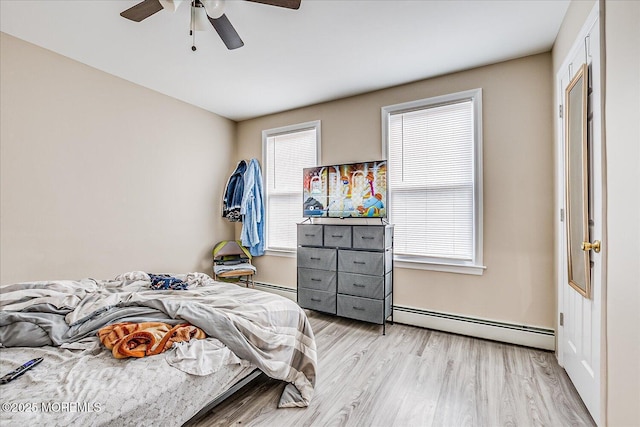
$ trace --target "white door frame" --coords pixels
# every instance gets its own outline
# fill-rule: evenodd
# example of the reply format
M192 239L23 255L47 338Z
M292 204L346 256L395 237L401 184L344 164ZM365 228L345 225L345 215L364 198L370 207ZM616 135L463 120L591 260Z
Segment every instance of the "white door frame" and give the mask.
M565 311L564 290L568 285L566 237L565 224L565 200L564 130L563 120L557 110L554 115L556 124L555 151L555 176L556 212L554 221L555 227L556 280L557 302L557 331L556 356L560 365L564 367L564 328L560 324L560 313ZM605 155L603 143L602 156L602 213L604 250L600 277L601 289L599 293L600 303L599 329L600 337L600 351L599 398L600 402L599 413L594 416L596 423L600 425L606 424L606 327L606 255L606 207L606 184L604 164ZM603 22L604 18L601 14L600 2L596 1L593 8L581 29L555 77L556 95L555 104L558 109L563 103L565 89L561 81L577 51L584 48L585 38L596 23L600 26L600 63L593 65L599 67L600 71L604 70L604 35ZM602 99L599 103L592 108L600 108L600 115L604 111ZM604 76L601 72L600 80L600 89L604 87ZM604 127L604 118L601 119L603 129ZM602 93L597 99L602 98Z

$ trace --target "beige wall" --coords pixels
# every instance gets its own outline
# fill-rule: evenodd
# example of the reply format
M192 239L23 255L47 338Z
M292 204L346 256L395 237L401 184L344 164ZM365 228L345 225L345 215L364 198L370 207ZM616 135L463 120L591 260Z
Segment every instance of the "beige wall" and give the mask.
M125 81L7 35L1 34L0 127L1 181L0 280L3 284L16 281L90 277L107 278L128 270L160 272L210 271L210 251L215 241L232 237L234 231L219 215L223 187L235 159L235 123L200 109Z
M488 267L483 276L477 276L399 268L395 268L393 304L545 327L554 327L553 242L552 214L553 200L552 70L550 53L546 53L331 102L238 123L238 155L242 158L261 157L261 130L319 119L322 123L321 163L382 159L381 126L381 107L403 102L476 88L483 88L484 166L484 264ZM296 259L270 256L257 260L260 281L296 288Z
M607 350L608 390L607 409L609 426L640 426L640 332L638 328L640 322L640 239L640 1L605 1L605 3L606 65L605 100L607 168L607 241Z

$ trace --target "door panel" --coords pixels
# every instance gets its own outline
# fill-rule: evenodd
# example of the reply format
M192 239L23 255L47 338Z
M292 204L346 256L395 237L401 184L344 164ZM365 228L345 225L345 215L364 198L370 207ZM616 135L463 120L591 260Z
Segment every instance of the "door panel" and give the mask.
M597 12L589 24L581 33L574 49L567 60L569 65L558 77L559 92L564 113L570 113L567 109L567 95L565 91L579 71L582 64L586 64L585 75L587 121L586 126L587 144L584 155L586 173L585 190L581 193L584 199L577 202L587 206L577 216L574 210L574 220L585 212L582 229L570 233L571 211L570 191L565 189L565 178L559 179L558 189L563 195L562 199L565 215L559 235L560 242L559 251L559 310L564 316L564 324L558 334L558 359L567 372L596 423L601 425L602 401L602 367L604 350L602 346L603 316L602 306L603 290L603 253L607 247L603 242L601 253L589 248L589 244L602 239L604 211L602 192L603 187L602 160L602 131L600 68L600 36ZM566 177L571 167L569 160L567 126L565 115L558 138L562 146L559 152L565 159L557 164L562 173L560 177ZM579 268L584 276L573 275ZM571 257L581 259L571 265ZM583 242L587 243L584 252L581 246Z

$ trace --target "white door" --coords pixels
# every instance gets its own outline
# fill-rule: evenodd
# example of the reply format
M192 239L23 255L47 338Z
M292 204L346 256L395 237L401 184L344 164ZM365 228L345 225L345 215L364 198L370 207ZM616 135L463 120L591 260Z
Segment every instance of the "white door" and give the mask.
M559 120L558 174L559 204L562 208L561 219L557 232L559 265L558 290L560 327L558 333L558 360L565 369L596 423L603 424L602 406L603 337L604 321L602 307L604 278L603 271L603 254L606 249L606 242L602 243L601 250L590 249L589 244L603 240L603 222L605 213L603 208L602 129L599 20L596 13L594 18L592 14L580 35L557 77L558 92L564 118ZM575 182L567 187L567 181L576 180L566 173L576 168L571 152L571 125L567 125L567 116L576 100L572 93L566 93L567 88L577 81L576 74L580 72L582 64L586 64L584 83L587 90L586 101L586 150L583 154L585 162L585 187L582 199L575 195L577 190ZM584 234L569 231L578 216L576 206L584 200ZM575 284L582 282L581 287Z

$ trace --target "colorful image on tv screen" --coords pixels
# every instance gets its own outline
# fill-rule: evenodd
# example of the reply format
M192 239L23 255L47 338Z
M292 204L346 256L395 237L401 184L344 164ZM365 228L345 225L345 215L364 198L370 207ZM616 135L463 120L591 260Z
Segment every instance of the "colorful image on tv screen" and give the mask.
M303 213L305 217L336 217L340 218L353 217L386 217L387 169L386 161L377 161L373 162L367 162L305 168L303 172L303 198L304 204Z

